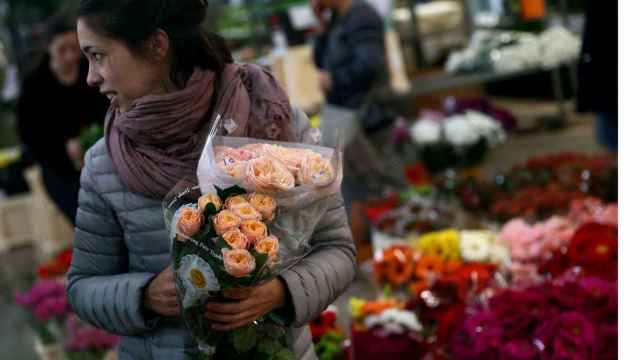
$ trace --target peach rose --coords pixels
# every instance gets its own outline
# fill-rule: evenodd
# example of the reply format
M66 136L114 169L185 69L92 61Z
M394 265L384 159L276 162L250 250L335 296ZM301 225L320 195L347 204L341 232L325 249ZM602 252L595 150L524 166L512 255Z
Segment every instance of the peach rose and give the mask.
M245 195L235 195L237 196L232 196L227 198L224 205L226 209L230 209L235 206L241 204L247 204L248 202Z
M185 241L189 237L195 235L200 229L202 225L203 221L203 216L196 208L186 207L180 210L179 219L177 223L177 239L180 241Z
M234 178L239 180L243 180L246 176L247 162L245 161L218 161L217 163L219 167L223 169L228 175Z
M217 234L221 235L230 230L236 228L240 225L241 219L232 212L228 210L222 210L214 216L213 221L214 226Z
M233 249L246 249L248 245L248 240L245 234L243 234L240 230L236 229L232 229L224 233L222 237L229 246Z
M230 210L242 220L262 220L262 214L256 210L253 206L248 203L244 203L242 204L238 204L231 207Z
M240 231L246 235L248 239L251 244L255 244L259 240L266 237L268 234L267 226L263 222L255 220L249 220L241 222L240 227Z
M312 185L318 187L328 186L334 180L335 174L332 164L321 157L307 157L299 173L299 182L306 185Z
M279 241L277 237L271 235L259 240L255 245L255 250L259 253L268 255L270 261L274 261L277 258L279 246Z
M291 173L282 162L270 156L264 156L249 161L247 167L247 181L257 189L266 191L271 190L287 190L292 189L295 185L295 179Z
M261 214L264 221L269 221L273 220L275 216L275 212L277 205L275 199L269 196L257 193L253 193L248 196L250 204Z
M277 145L266 145L267 154L281 161L293 175L295 178L300 170L304 161L308 157L321 156L308 149L289 148Z
M198 199L198 211L202 212L203 214L206 208L206 207L209 203L213 204L216 210L220 210L222 206L222 202L218 195L214 193L208 193L203 195Z
M255 260L251 254L247 250L243 249L234 249L236 250L222 249L223 259L225 270L231 275L235 277L243 277L247 276L252 273L256 265Z

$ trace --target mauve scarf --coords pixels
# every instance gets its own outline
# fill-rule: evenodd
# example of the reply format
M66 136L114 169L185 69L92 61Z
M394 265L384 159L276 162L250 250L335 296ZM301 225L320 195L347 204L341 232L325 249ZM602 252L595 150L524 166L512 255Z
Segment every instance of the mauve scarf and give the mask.
M105 138L108 152L121 179L129 190L151 198L162 199L180 180L194 181L199 158L212 123L212 119L220 112L226 130L225 135L240 136L283 141L295 141L295 136L291 108L286 93L271 74L259 66L250 64L227 64L217 83L214 72L196 69L183 90L161 95L149 95L135 101L129 111L120 113L117 103L113 103L107 114L105 128ZM214 85L218 88L214 99Z

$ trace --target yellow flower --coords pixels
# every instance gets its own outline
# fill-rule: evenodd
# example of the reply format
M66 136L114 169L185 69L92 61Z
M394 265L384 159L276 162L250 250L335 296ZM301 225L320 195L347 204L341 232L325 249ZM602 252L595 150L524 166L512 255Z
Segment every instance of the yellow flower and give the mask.
M216 210L220 210L222 206L222 203L220 199L217 194L211 193L207 193L203 195L198 199L198 210L202 213L204 213L206 206L210 203L214 206Z
M366 301L362 299L353 297L355 298L350 298L349 303L350 311L353 317L357 319L358 318L360 318L363 314L363 308L366 303Z
M421 236L413 243L414 248L425 255L435 255L440 256L445 260L457 260L460 256L459 243L460 235L458 231L453 229L448 229L441 231L428 233Z

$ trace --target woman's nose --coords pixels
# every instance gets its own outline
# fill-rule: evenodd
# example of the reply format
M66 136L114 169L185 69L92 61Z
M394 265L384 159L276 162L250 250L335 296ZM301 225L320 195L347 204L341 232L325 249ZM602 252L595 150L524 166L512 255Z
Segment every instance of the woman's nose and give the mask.
M102 79L98 73L95 69L93 65L89 64L89 70L87 76L87 84L90 86L96 87L100 85L102 81Z

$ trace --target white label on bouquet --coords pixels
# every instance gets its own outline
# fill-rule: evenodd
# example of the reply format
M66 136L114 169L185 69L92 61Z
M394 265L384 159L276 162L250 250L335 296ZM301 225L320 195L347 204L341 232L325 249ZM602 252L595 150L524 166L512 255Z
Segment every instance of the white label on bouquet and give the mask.
M236 123L233 119L229 118L226 118L228 119L225 119L223 125L228 134L232 134L238 127Z

